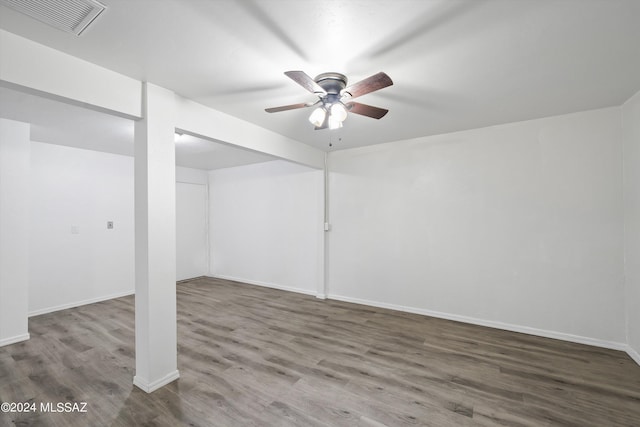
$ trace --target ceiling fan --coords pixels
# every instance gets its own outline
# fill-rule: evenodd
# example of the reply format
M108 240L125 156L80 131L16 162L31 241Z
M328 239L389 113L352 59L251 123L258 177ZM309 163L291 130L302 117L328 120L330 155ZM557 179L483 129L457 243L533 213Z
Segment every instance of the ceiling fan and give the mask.
M342 127L342 123L346 118L349 112L377 119L382 118L389 110L351 101L355 98L378 90L393 85L391 78L383 72L378 73L347 87L347 76L334 72L323 73L313 79L303 71L288 71L283 73L310 92L318 96L318 100L314 102L295 104L264 109L270 113L310 107L319 106L310 114L309 121L315 126L315 130L328 128L335 129Z

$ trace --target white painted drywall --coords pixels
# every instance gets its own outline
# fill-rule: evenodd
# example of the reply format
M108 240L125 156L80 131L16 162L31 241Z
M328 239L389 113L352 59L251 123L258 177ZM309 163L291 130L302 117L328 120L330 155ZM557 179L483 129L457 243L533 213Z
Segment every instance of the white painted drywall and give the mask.
M29 136L30 128L29 124L0 119L0 346L28 339L28 315L29 247L29 171L30 153Z
M30 169L31 207L29 222L30 236L31 248L30 255L29 314L34 315L102 300L134 292L133 157L36 142L31 142L32 153ZM198 268L206 275L207 255L201 244L198 249L188 248L190 258L178 255L177 271L189 271L195 259L199 259ZM204 189L208 179L207 171L176 167L176 181L195 183ZM202 201L195 211L189 211L194 205L183 205L177 209L177 216L188 218L203 218L206 214L206 206ZM106 228L107 221L115 222L112 231ZM201 239L206 242L207 234L203 229ZM178 233L182 234L182 227L178 220ZM193 227L187 221L185 227Z
M207 184L184 182L176 182L176 280L183 280L208 275L208 232L207 225L208 221L207 190ZM206 176L206 172L202 171Z
M620 108L611 108L330 153L330 186L329 295L333 297L404 309L506 328L619 348L625 347L622 210Z
M143 84L143 106L144 118L134 123L135 158L134 163L135 208L135 341L136 365L133 383L148 393L178 378L177 361L177 308L175 283L176 273L176 235L175 160L175 94L171 91L148 82Z
M133 118L141 116L141 82L123 75L0 29L0 49L2 56L0 63L0 81L15 87L25 88L50 96L64 98L84 105L102 110L107 110Z
M0 50L2 57L0 64L0 85L51 98L129 118L142 118L142 82L9 32L0 29ZM184 131L270 155L322 169L324 155L322 151L253 124L176 95L174 104L176 116L174 125Z
M624 161L625 231L625 260L627 328L627 342L631 349L630 353L640 365L640 91L622 106L623 145Z
M209 271L208 266L209 261L208 242L208 172L204 170L181 167L176 167L176 280L181 280L208 275Z
M206 170L196 169L186 167L176 166L175 170L176 176L176 182L180 182L187 183L207 185L208 183L208 173Z
M279 160L270 162L209 171L210 253L211 275L262 285L308 293L316 294L322 270L321 259L323 180L322 171Z
M125 156L36 142L32 142L31 171L30 256L30 269L29 310L31 314L37 314L126 294L134 293L134 243L133 158ZM107 221L114 221L114 229L107 229Z
M176 96L176 106L177 110L176 127L180 129L196 135L249 149L256 152L272 155L278 158L286 159L294 162L319 169L323 168L324 162L324 152L312 147L232 116L215 110L188 99Z

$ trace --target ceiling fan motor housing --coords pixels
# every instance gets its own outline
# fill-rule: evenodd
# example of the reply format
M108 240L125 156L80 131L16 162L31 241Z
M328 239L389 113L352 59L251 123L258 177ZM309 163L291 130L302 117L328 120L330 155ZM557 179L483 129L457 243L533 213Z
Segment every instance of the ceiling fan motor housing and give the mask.
M320 74L314 79L317 84L325 90L327 94L325 98L329 102L336 102L340 100L341 95L341 91L346 87L348 82L347 77L342 74L333 72L329 72Z

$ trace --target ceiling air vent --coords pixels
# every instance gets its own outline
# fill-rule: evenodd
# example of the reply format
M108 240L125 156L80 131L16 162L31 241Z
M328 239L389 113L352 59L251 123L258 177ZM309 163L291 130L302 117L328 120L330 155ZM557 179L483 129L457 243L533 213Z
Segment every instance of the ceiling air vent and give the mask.
M79 35L104 11L106 7L97 1L93 0L0 0L0 4L4 5L38 20L44 23L67 32Z

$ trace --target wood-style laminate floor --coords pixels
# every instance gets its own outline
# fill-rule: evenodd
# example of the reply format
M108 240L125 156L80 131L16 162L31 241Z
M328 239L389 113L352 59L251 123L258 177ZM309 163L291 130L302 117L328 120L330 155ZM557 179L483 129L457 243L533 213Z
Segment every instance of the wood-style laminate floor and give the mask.
M134 297L126 297L30 318L30 341L0 348L0 401L37 403L87 402L86 413L0 413L0 425L77 426L391 426L640 426L640 368L625 353L377 308L334 301L324 301L308 296L215 279L199 279L177 285L178 303L179 380L149 395L131 385L134 374Z

